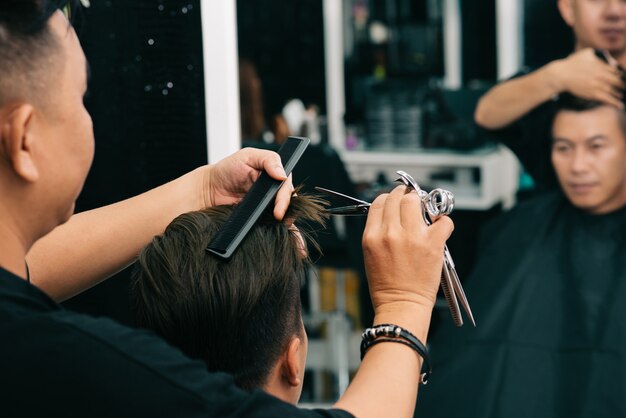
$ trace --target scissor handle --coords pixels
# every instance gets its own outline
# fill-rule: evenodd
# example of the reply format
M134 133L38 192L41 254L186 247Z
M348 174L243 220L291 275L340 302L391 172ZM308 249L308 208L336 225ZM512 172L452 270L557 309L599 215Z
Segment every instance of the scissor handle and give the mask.
M428 193L421 189L418 184L411 175L401 170L395 172L400 176L396 181L400 181L417 192L427 213L432 220L444 215L448 215L453 211L455 203L454 195L449 191L443 189L437 188Z
M455 203L454 195L449 191L440 188L436 188L426 195L422 200L431 218L436 218L445 215L449 215L453 211Z
M438 188L433 190L429 193L421 189L412 176L403 171L395 172L400 176L396 181L400 181L408 187L416 191L422 203L422 215L427 225L431 225L432 221L441 216L450 214L454 208L455 201L454 196L450 191ZM473 325L476 326L470 307L459 279L450 253L446 244L444 247L444 260L442 273L441 286L445 297L448 304L454 321L457 326L463 326L463 320L461 315L457 296L461 298L461 303Z

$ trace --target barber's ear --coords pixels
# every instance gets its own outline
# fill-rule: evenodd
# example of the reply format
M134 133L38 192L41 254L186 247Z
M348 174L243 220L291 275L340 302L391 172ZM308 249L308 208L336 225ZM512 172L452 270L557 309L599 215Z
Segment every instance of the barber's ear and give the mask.
M294 387L298 386L302 383L301 379L302 369L305 365L301 363L302 355L301 351L305 349L303 342L300 338L294 336L291 340L285 353L285 361L283 364L283 368L282 373L284 378L290 385Z
M27 104L23 104L10 111L3 123L0 135L0 144L2 147L2 152L17 175L27 182L34 182L39 178L39 174L33 154L36 137L32 131L32 121L34 114L34 109L32 105Z
M557 4L561 15L564 20L568 26L573 27L575 19L575 15L573 9L574 5L572 0L558 0Z

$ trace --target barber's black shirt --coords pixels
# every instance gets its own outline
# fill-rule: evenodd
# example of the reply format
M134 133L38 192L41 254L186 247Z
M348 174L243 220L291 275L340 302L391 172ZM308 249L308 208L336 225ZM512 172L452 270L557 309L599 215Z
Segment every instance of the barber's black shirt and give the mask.
M106 319L99 319L77 314L63 309L37 288L18 277L0 268L0 417L124 417L291 417L316 418L351 417L349 413L337 410L323 411L300 410L261 391L247 392L236 387L228 374L208 373L202 363L190 360L181 353L149 332L133 330Z

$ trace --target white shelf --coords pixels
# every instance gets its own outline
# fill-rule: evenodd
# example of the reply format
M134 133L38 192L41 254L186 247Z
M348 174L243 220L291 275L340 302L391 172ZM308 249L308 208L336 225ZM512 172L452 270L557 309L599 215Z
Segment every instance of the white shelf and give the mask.
M507 207L513 206L518 184L519 172L519 165L516 158L506 147L500 146L485 150L469 153L455 153L448 151L423 150L415 151L340 151L341 157L353 182L373 182L382 172L388 180L395 180L397 170L404 170L425 186L438 187L449 190L455 195L456 207L460 209L481 210L488 209L500 203ZM437 180L443 174L451 180ZM479 181L474 180L478 169Z
M454 193L457 209L486 210L501 202L506 209L514 204L519 180L519 162L508 148L501 146L484 152L462 153L429 150L393 151L350 151L345 149L346 138L343 117L345 112L344 57L343 23L345 19L341 2L333 0L323 0L324 18L326 73L327 112L330 145L338 151L353 181L358 182L373 182L381 171L390 181L396 178L395 170L403 170L411 174L419 182L425 185L447 189ZM462 74L461 62L458 57L459 45L458 27L460 23L458 0L446 0L444 22L446 33L445 39L446 75L445 85L450 88L459 87ZM520 46L518 39L521 21L515 14L514 0L498 0L498 50L507 52L507 68L518 62ZM451 181L433 180L433 176L444 172L450 173ZM499 60L500 74L505 64ZM480 181L475 181L476 169L479 173Z

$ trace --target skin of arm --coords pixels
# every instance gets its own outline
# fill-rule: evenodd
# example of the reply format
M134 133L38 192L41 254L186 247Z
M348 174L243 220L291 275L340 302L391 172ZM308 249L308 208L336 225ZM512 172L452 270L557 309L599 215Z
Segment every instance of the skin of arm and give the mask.
M550 80L549 64L527 75L500 83L488 91L479 101L476 108L474 117L477 124L488 129L497 129L507 126L558 93L556 86Z
M597 58L593 49L585 48L574 53L564 59L553 61L527 75L500 83L491 89L479 100L474 117L477 124L488 129L496 129L503 128L526 114L536 107L558 94L566 91L583 98L600 101L619 108L623 108L621 91L625 88L615 64L610 65Z
M379 196L371 206L363 238L363 245L368 281L375 312L375 324L390 323L404 327L426 344L431 315L440 281L445 240L450 236L453 229L452 221L446 217L440 218L429 228L423 221L419 199L414 192L406 194L404 186L400 186L389 194ZM360 418L388 416L393 417L413 417L418 389L422 358L410 348L398 343L386 342L372 347L367 353L352 382L335 406L348 411Z
M124 268L133 262L142 248L156 235L161 233L174 218L183 213L214 205L234 203L240 200L263 169L279 181L286 178L277 153L249 148L240 151L215 164L198 168L168 183L137 196L114 204L77 214L36 242L26 256L32 282L58 301L64 300L93 286ZM277 195L274 214L278 219L282 219L288 205L293 188L289 177Z

